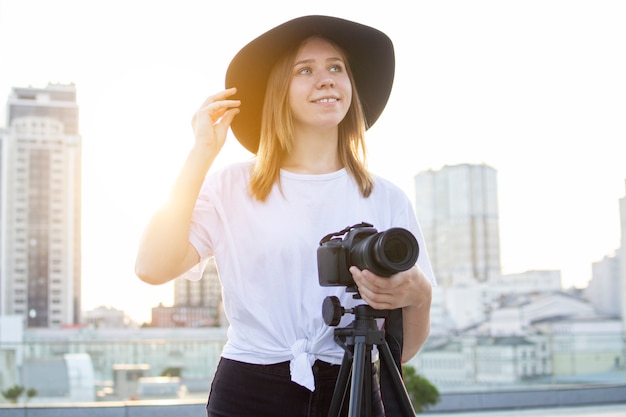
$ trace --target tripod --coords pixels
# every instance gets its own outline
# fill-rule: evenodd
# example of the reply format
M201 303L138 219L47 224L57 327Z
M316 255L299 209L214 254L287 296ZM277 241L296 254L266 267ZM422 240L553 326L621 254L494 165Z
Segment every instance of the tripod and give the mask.
M365 406L365 416L371 417L372 395L372 379L371 354L373 346L376 345L381 355L380 364L385 367L391 377L393 391L399 400L404 417L412 417L416 415L401 377L400 371L395 365L391 351L384 337L384 332L379 329L375 319L387 317L387 311L376 310L367 305L360 305L350 309L345 309L341 306L338 297L331 296L326 298L323 305L323 315L325 323L330 326L338 325L343 314L350 313L355 315L355 320L347 327L334 329L335 340L345 351L330 406L329 417L338 417L343 407L348 387L350 387L349 406L349 417L361 417L361 407Z

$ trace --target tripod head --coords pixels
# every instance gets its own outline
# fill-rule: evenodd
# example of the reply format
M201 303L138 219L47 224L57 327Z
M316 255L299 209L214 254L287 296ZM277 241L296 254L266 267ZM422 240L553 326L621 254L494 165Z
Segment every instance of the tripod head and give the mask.
M335 296L329 296L324 299L322 310L323 319L328 326L336 326L340 323L342 315L349 314L354 314L355 318L351 324L342 328L336 328L334 331L335 341L347 352L351 354L350 346L354 345L357 339L369 346L377 345L384 342L384 332L377 326L376 318L386 318L388 315L388 310L377 310L366 304L358 305L352 308L347 309L341 306L339 298Z
M329 296L324 299L322 307L322 313L324 321L328 326L335 326L339 325L342 316L346 314L355 314L355 322L366 320L372 320L378 318L387 318L389 313L388 310L376 310L366 304L359 305L352 308L347 309L341 306L339 298L335 296Z

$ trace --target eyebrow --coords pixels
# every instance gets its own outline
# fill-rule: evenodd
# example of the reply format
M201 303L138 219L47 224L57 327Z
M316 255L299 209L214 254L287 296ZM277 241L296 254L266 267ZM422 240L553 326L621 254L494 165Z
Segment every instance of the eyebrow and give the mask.
M295 62L294 67L303 64L309 64L315 61L314 59L306 59L302 60ZM343 64L344 60L340 57L330 57L325 60L325 62L342 62Z

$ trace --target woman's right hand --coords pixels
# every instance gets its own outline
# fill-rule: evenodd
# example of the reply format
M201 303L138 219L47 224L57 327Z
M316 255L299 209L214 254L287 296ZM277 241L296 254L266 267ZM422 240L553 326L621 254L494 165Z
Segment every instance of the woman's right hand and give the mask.
M189 154L166 202L153 216L147 225L140 243L135 265L136 274L144 281L154 285L166 282L185 272L199 261L199 256L195 249L189 242L189 231L193 210L206 174L212 163L224 144L229 126L239 109L240 101L227 99L236 93L236 88L230 88L207 98L193 117L192 125L195 136L195 144Z
M225 141L228 129L233 119L239 112L240 100L229 100L228 98L236 93L236 88L229 88L206 99L194 115L192 119L192 127L195 135L196 145L209 152L209 155L215 157L221 149Z

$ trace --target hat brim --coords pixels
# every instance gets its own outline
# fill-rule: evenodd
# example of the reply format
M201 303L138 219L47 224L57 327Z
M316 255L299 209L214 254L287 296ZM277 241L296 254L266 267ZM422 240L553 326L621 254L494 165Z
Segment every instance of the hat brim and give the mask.
M328 38L341 47L346 54L354 78L354 82L360 97L368 129L374 124L382 112L388 100L392 87L395 70L395 56L392 41L383 32L368 26L335 17L314 15L293 19L266 32L243 47L232 60L227 70L225 84L227 88L236 87L238 92L233 98L241 100L240 111L231 124L231 128L238 141L249 151L256 154L259 146L261 120L266 86L270 71L281 55L310 36L317 35Z

